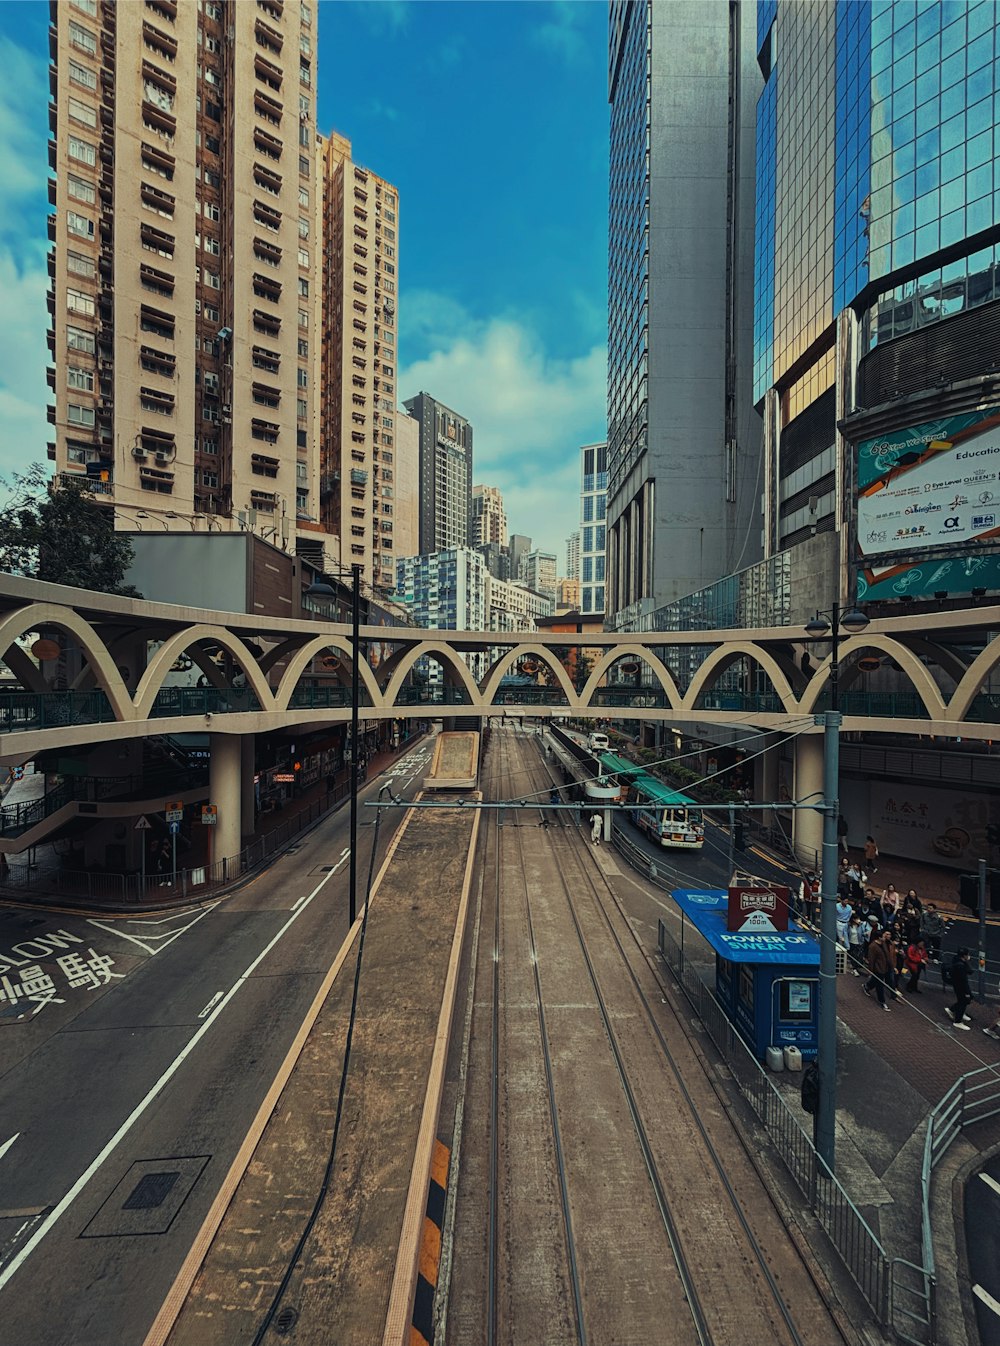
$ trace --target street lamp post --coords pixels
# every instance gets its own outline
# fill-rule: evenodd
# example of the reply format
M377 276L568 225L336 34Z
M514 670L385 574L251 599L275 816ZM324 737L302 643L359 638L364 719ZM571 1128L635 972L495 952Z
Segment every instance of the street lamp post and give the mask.
M851 634L860 633L868 624L867 615L855 608L842 614L839 602L834 602L829 615L818 613L805 627L807 634L815 638L829 638L831 642L830 671L830 708L814 719L824 727L823 833L821 876L820 973L819 1032L818 1046L819 1092L815 1134L818 1153L832 1175L835 1171L836 1078L837 1053L836 1026L836 950L837 946L836 905L838 874L839 756L841 715L839 705L839 645L841 628Z

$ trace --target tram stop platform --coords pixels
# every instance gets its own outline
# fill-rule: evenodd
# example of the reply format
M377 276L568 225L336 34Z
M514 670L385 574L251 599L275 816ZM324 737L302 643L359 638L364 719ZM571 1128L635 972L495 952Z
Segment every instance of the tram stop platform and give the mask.
M435 1135L467 909L479 813L471 809L411 811L397 832L375 879L364 938L359 1000L332 1176L327 1171L348 1029L362 911L324 979L309 1014L208 1219L147 1341L179 1346L226 1346L255 1338L328 1176L328 1190L271 1324L281 1333L292 1330L299 1346L341 1341L357 1346L410 1345L415 1296L426 1301L427 1254L421 1252L429 1190L441 1192L448 1160Z

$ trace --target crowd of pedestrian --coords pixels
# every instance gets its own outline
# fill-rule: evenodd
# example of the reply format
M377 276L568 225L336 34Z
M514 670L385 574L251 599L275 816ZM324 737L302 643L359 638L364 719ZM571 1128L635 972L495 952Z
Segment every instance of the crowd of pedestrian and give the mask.
M845 853L840 861L836 901L836 939L846 952L852 975L867 976L862 991L889 1013L891 1000L901 1001L905 995L923 995L921 981L929 964L942 964L942 939L948 924L934 902L922 900L913 888L901 894L891 881L876 887L870 880L878 868L879 851L872 835L865 841L863 862ZM954 1004L945 1011L954 1027L968 1032L971 1022L966 1011L972 999L969 950L961 949L942 969L942 981L954 991ZM817 874L808 870L800 885L795 915L806 927L820 928L821 886ZM1000 1040L1000 1016L995 1024L984 1031ZM839 831L841 845L846 852L845 832Z

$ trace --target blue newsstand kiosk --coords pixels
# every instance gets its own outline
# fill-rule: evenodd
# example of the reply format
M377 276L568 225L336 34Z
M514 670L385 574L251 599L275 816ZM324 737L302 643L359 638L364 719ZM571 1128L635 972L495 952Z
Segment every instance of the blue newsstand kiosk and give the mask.
M817 1057L820 946L816 937L790 921L788 931L731 931L727 929L728 894L723 891L674 890L672 895L682 913L681 948L683 957L685 922L690 922L711 946L716 956L716 996L729 1020L763 1063L768 1047L797 1046L806 1060Z

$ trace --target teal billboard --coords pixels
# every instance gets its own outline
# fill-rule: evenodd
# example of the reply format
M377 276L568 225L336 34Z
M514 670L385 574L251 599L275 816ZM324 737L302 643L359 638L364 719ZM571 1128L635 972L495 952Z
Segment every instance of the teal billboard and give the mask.
M857 596L868 600L929 597L939 594L966 594L977 588L1000 588L1000 417L1000 407L993 406L957 416L945 417L861 441L857 447L857 556L859 568Z

